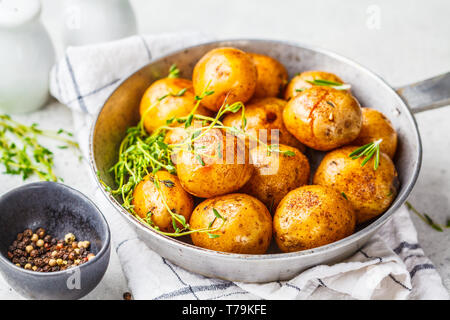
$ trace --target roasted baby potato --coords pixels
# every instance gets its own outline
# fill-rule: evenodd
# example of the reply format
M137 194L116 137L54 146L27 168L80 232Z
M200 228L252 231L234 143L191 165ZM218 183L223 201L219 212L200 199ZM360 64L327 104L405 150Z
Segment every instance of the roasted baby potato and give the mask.
M187 116L192 110L196 103L195 96L191 80L176 78L164 78L154 82L145 92L140 103L140 115L144 117L144 125L146 130L150 133L159 127L165 125L167 120L176 117L180 117ZM211 112L200 105L195 114L207 115L211 115Z
M240 50L233 48L223 47L225 48L217 48L210 51L201 58L196 65L193 72L193 84L196 96L200 96L207 91L213 91L213 94L205 96L202 100L202 104L209 109L213 111L218 111L226 99L226 103L231 104L239 101L245 103L253 96L256 87L257 77L257 70L250 56Z
M338 90L328 87L314 86L301 92L289 101L283 111L283 120L288 131L304 144L314 149L324 151L330 150L341 146L347 144L356 139L360 132L362 124L362 115L361 108L358 101L346 90Z
M257 75L257 80L255 92L253 96L254 98L277 97L283 92L286 85L288 81L288 74L284 66L279 62L271 57L265 55L254 53L248 53L252 59L256 67L258 76Z
M245 106L245 115L246 121L245 132L252 137L260 139L265 143L282 144L288 145L299 149L303 152L305 148L294 136L289 133L284 124L282 115L286 102L280 99L271 97L272 98L267 98L251 100L249 104ZM236 127L242 129L242 120L241 113L229 113L224 117L223 122L225 126ZM256 140L250 138L245 140L251 144L256 145ZM272 134L273 134L276 141L272 141ZM271 130L278 130L278 133L274 131Z
M164 143L169 144L179 144L183 142L189 137L189 133L186 129L184 124L180 125L175 126L169 130L168 130L164 139Z
M391 159L384 153L380 152L379 166L375 171L374 168L375 155L363 166L361 165L365 157L361 157L354 160L348 156L358 147L352 146L347 146L342 148L331 151L322 160L314 176L313 183L319 185L330 186L343 193L352 205L355 211L357 218L357 223L362 223L375 217L381 214L387 210L397 194L398 180L397 172Z
M352 234L355 229L355 214L351 205L342 195L332 188L314 185L309 185L300 187L288 193L282 200L276 210L273 221L274 237L280 249L284 252L292 252L314 248L334 242L344 238Z
M397 146L397 134L390 121L384 114L376 110L368 108L362 108L362 112L363 120L361 130L359 136L351 143L355 145L365 145L380 139L383 139L380 145L380 150L388 155L392 159L395 154Z
M334 74L326 72L320 71L305 71L295 76L289 83L286 88L284 96L286 100L288 100L294 97L303 90L314 86L315 85L310 83L307 81L322 80L330 81L343 84L343 81L339 77Z
M178 176L184 189L195 196L203 198L207 198L236 191L242 187L250 178L253 172L253 167L249 162L248 152L243 141L232 135L228 135L219 129L206 130L204 135L199 135L193 146L192 151L186 148L179 151L177 155L177 162L176 167Z
M168 206L172 211L185 217L186 221L189 221L194 205L192 196L185 191L182 187L177 176L170 174L169 172L160 170L154 174L147 175L136 187L133 193L132 205L134 206L134 210L139 217L146 219L148 213L154 225L164 232L174 232L172 218L163 201L163 196ZM155 179L158 179L157 183L160 187L160 191L155 184ZM183 226L178 225L179 229Z
M190 227L195 230L201 229L223 227L213 232L209 232L212 236L205 233L192 233L191 236L193 243L198 246L212 250L225 252L245 254L262 254L266 252L271 241L272 235L272 219L266 207L257 199L245 194L230 194L222 196L216 197L205 200L196 207L190 219ZM226 219L222 226L223 220L216 216L213 209L217 211L221 217Z
M267 146L259 146L250 150L250 159L255 168L253 176L240 191L251 195L257 198L265 204L271 211L275 209L283 197L290 191L308 183L310 172L310 167L308 159L298 149L280 144L278 148L279 152L268 152Z

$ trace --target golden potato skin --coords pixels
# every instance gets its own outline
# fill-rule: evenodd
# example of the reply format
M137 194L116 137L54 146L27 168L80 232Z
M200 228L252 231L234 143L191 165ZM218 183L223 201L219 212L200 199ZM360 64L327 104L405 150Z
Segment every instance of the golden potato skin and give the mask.
M211 50L198 61L193 72L193 84L196 95L200 96L205 90L214 91L213 95L205 96L202 101L202 105L213 111L218 111L226 97L228 105L239 101L245 103L253 96L256 87L257 77L257 70L252 60L249 55L242 51L234 48L225 47Z
M165 144L179 144L183 142L189 137L189 133L186 129L184 124L179 125L175 126L170 130L168 130L164 139Z
M257 71L257 80L255 92L253 96L254 98L277 97L283 92L286 85L288 81L288 75L287 71L283 65L275 59L271 57L265 55L254 53L248 53L252 59L256 67Z
M180 117L187 116L192 110L196 104L194 91L191 80L179 78L164 78L154 82L145 92L141 100L140 107L140 116L145 116L144 125L146 131L150 133L159 127L166 125L166 120L176 117ZM207 115L211 115L211 112L200 105L195 114ZM175 95L185 88L187 88L186 92L181 96L168 96L158 102L160 98L171 93ZM146 112L148 108L155 104L156 104L152 109Z
M355 214L349 202L340 194L332 188L314 185L308 185L296 189L287 194L283 199L277 208L273 221L274 237L280 249L284 252L292 252L314 248L334 242L344 238L352 234L355 229Z
M288 102L283 112L283 120L288 131L304 144L314 149L324 151L330 150L341 146L347 144L356 139L360 132L362 124L362 114L359 102L348 92L344 90L338 90L327 87L314 86L301 92L295 97Z
M133 193L132 205L134 205L134 210L139 217L145 219L149 211L153 213L151 217L154 224L159 227L162 232L174 232L171 216L163 202L161 196L161 192L172 211L183 215L188 222L194 207L192 196L185 191L182 187L177 176L173 175L166 171L160 171L147 175L136 187ZM154 183L155 176L158 179L161 191L159 192Z
M176 167L178 176L183 187L186 191L198 197L207 198L236 191L242 187L250 178L253 172L253 168L248 159L248 150L246 150L245 145L241 140L229 135L218 129L212 129L204 133L206 134L195 141L195 145L198 155L194 154L188 150L181 150L177 155L177 162ZM200 161L199 155L203 163ZM227 144L227 137L229 140Z
M391 159L385 154L380 152L379 168L375 171L373 166L374 157L361 167L364 157L354 160L348 156L358 147L354 146L347 146L330 152L322 160L313 178L313 183L315 184L333 187L340 192L344 193L354 209L357 217L357 223L362 223L375 217L385 212L395 198L397 193L398 178L396 169Z
M247 122L245 128L245 132L254 138L258 138L263 140L267 140L267 143L282 144L292 146L299 149L303 152L305 151L305 147L292 135L288 131L285 126L283 120L283 110L286 104L284 100L272 97L269 98L253 99L245 107L245 115ZM230 113L225 116L223 120L224 125L232 127L242 128L241 112L237 113ZM271 130L275 130L279 129L279 141L271 141ZM263 129L267 130L267 134L260 134L259 130L263 130ZM253 140L254 144L257 141Z
M266 207L257 199L245 194L230 194L208 199L198 205L191 216L190 223L192 229L199 229L208 228L210 223L216 218L212 209L215 208L226 221L224 225L218 230L210 233L220 235L220 236L212 239L205 233L195 233L191 234L192 241L197 246L217 251L233 253L248 254L262 254L266 252L270 244L272 236L272 219ZM216 219L211 228L219 227L222 223L222 219Z
M268 154L266 146L259 146L250 150L250 155L251 161L255 167L255 171L252 177L240 191L252 195L264 203L269 210L274 210L285 195L292 190L308 183L310 174L310 167L308 159L298 149L280 144L279 151L290 151L294 153L294 157L275 152Z
M314 85L306 81L325 80L340 83L344 83L339 77L334 74L326 72L320 71L306 71L297 75L293 78L291 80L288 84L285 91L284 98L288 100L294 97L301 92L296 90L302 90L313 87Z
M360 134L352 143L355 145L364 145L382 138L383 140L380 145L380 150L388 155L392 160L395 154L397 146L397 134L390 121L384 114L376 110L368 108L362 108L363 121Z

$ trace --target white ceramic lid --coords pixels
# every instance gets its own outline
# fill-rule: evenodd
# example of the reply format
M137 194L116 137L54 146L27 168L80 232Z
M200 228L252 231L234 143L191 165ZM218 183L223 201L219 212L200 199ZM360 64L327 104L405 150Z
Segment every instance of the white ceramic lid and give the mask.
M39 0L0 0L0 27L16 27L21 25L37 17L40 13L41 5Z

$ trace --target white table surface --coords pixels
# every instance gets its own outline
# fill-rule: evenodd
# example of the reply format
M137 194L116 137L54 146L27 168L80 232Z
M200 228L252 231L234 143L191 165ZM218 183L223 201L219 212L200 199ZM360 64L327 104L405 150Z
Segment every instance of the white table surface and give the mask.
M207 31L221 38L240 38L244 37L281 39L299 41L319 46L334 51L357 61L380 75L395 87L418 81L450 70L450 21L448 17L450 2L435 0L422 1L400 0L394 1L338 0L306 1L285 0L279 1L245 0L211 1L207 0L183 1L179 0L131 0L135 10L140 33L152 33L191 30ZM409 200L420 210L426 212L440 223L445 223L450 216L450 167L450 107L418 114L416 117L422 137L424 153L421 174ZM450 230L441 233L434 230L413 215L421 244L441 275L445 286L450 290ZM85 166L73 151L52 148L55 152L57 174L63 178L65 183L83 192L88 192L88 174ZM111 262L103 281L84 299L121 299L123 292L127 291L127 285L116 255L112 250ZM27 123L38 122L42 128L57 129L63 127L70 131L72 127L71 113L65 107L53 101L39 112L16 118ZM43 0L44 7L42 18L55 42L58 53L62 52L60 37L61 15L61 0ZM0 179L0 194L23 183L20 178L2 175ZM379 29L368 28L368 7L376 5L380 12ZM20 298L0 277L0 299ZM57 145L48 140L49 147Z

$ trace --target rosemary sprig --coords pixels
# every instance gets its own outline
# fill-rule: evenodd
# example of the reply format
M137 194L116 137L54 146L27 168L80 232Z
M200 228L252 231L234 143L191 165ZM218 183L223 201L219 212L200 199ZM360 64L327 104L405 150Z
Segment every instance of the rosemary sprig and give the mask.
M375 154L374 166L374 170L377 170L379 166L380 156L380 145L383 140L384 139L380 139L373 142L367 144L358 148L348 155L354 160L357 159L361 157L366 156L360 166L364 166Z
M41 180L50 181L57 181L58 177L53 173L54 159L54 155L50 150L39 143L38 138L40 136L51 138L65 143L67 145L57 146L61 149L65 149L69 146L78 148L78 144L69 138L64 137L64 135L72 137L72 133L66 131L62 129L55 132L39 129L36 123L29 126L24 125L14 120L8 115L0 115L0 161L7 170L3 173L15 175L21 175L24 181L35 173Z
M447 221L446 225L441 225L437 223L434 222L434 221L428 214L424 213L423 214L418 211L410 202L406 201L405 203L408 209L417 215L420 219L426 223L431 227L437 231L442 232L447 228L450 228L450 220Z

